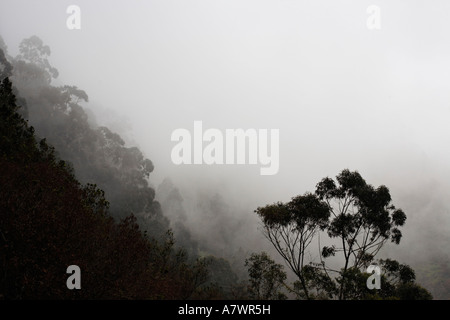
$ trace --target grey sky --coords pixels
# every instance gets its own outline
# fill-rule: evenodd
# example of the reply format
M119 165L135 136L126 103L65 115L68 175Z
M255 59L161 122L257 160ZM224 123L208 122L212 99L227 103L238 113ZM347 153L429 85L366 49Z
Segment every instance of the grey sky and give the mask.
M436 180L447 186L449 180L450 58L450 2L436 0L426 6L427 1L283 1L247 0L81 1L44 1L0 0L0 32L13 56L21 39L36 34L53 50L49 62L60 71L59 82L78 86L89 94L90 102L87 106L97 114L99 123L113 123L155 163L154 184L169 175L176 180L193 179L207 187L226 186L233 192L256 200L261 205L293 196L312 189L323 176L334 176L343 169L359 170L369 183L388 185L394 197L400 188L406 192L411 185ZM193 120L202 120L205 128L253 128L280 129L280 172L274 176L259 176L259 166L176 166L171 163L170 153L174 143L170 141L171 132L178 128L193 129ZM81 30L68 30L66 8L73 3L81 8ZM374 4L381 8L381 30L368 30L366 8Z

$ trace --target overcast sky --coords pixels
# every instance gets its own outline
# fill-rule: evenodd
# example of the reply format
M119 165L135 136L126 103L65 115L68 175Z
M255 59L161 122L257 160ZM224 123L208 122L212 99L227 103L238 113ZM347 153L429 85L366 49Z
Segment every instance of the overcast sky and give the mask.
M108 124L140 148L156 164L152 182L156 184L167 175L174 180L196 179L197 183L211 188L224 184L233 192L259 201L261 205L313 190L317 181L326 176L334 176L344 168L358 170L370 184L387 184L394 196L402 192L411 193L421 182L438 181L448 186L450 150L450 2L434 0L431 5L425 1L388 1L210 0L46 1L0 0L0 30L11 55L16 55L20 40L37 34L51 49L50 63L60 71L60 83L75 85L89 93L90 101L86 106L96 113L98 122ZM175 143L169 139L174 129L185 128L193 132L193 120L202 120L204 128L231 129L280 129L280 169L276 176L260 176L259 165L174 166L169 156ZM78 5L81 10L81 30L69 30L66 25L68 5ZM366 10L371 4L380 7L381 30L369 30L366 21L371 16Z

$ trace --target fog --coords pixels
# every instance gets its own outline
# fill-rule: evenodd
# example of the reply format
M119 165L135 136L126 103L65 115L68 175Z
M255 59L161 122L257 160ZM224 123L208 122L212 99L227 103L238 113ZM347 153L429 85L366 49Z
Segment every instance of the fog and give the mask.
M20 41L33 35L40 37L51 49L50 63L60 71L56 83L75 85L89 93L89 103L82 104L98 122L119 133L129 145L137 145L156 167L148 182L156 189L168 177L180 191L190 226L200 239L206 238L213 243L220 241L198 215L201 194L219 195L228 206L230 235L234 235L233 245L268 250L269 246L258 230L258 220L253 209L277 201L287 201L293 196L314 190L316 183L326 176L334 177L343 169L358 170L369 184L387 186L397 207L403 208L408 217L402 242L398 248L389 249L408 263L413 263L420 255L443 254L448 251L450 224L448 198L450 175L450 135L448 123L450 116L450 43L448 39L450 2L436 0L431 7L424 1L270 1L262 0L66 1L2 0L0 4L0 33L13 57L17 54ZM202 121L204 129L280 129L279 171L276 175L260 176L260 165L175 165L171 159L171 152L176 143L170 140L172 132L181 127L193 132L194 121ZM81 29L69 30L66 25L68 6L74 4L80 7ZM374 4L380 8L380 29L370 30L367 25L368 7Z

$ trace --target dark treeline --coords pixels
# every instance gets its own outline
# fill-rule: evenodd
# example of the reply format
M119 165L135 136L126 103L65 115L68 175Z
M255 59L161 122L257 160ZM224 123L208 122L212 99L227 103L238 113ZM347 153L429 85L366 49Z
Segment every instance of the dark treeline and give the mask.
M348 263L356 250L343 252L347 263L333 276L328 276L329 268L306 260L305 242L291 247L292 242L283 243L284 239L303 239L327 231L330 238L339 238L350 247L353 239L342 235L351 232L346 226L361 223L361 217L343 216L330 221L330 205L326 201L339 195L331 180L324 180L316 193L297 197L287 204L278 203L257 209L267 236L297 279L289 285L284 267L278 264L265 252L250 254L237 249L233 259L218 256L233 235L222 229L223 234L211 229L220 243L198 243L209 235L195 236L188 226L182 196L176 186L166 179L158 188L158 197L148 181L154 166L137 147L129 147L119 135L106 127L95 125L81 105L89 100L87 93L75 86L56 86L51 83L59 73L49 62L50 49L37 36L22 40L17 57L10 57L5 44L0 37L0 91L1 132L0 174L2 181L0 197L0 299L44 298L119 299L282 299L290 298L309 299L428 299L432 296L415 282L415 273L410 267L391 260L379 260L383 273L383 290L375 294L366 288L367 273L363 270L374 259L377 252L367 251L353 264ZM403 212L392 207L387 189L376 192L365 185L364 201L355 203L355 209L365 202L374 215L369 222L376 224L375 236L383 235L379 246L388 238L399 244L401 235L398 229L404 221ZM220 226L226 218L222 213L228 210L225 202L218 195L205 198L199 210L206 221ZM82 270L82 290L68 290L66 286L66 267L77 264ZM321 252L323 259L334 255L340 250L330 245ZM384 216L390 207L393 214Z
M88 100L87 93L73 86L54 87L51 82L59 73L47 62L50 50L38 37L31 37L21 43L18 57L9 57L4 43L0 38L1 86L1 128L2 132L1 161L2 190L1 195L1 280L0 295L5 299L28 298L140 298L185 299L195 297L225 297L222 282L228 282L227 272L234 277L227 261L211 256L198 257L195 241L190 240L189 232L178 226L175 230L182 245L176 245L175 237L169 227L169 220L163 215L160 204L155 199L155 191L149 187L147 180L154 166L136 147L127 147L121 137L107 128L92 126L79 102ZM66 267L77 264L83 272L83 290L72 292L66 288ZM218 282L212 279L212 265L216 270Z
M1 259L0 296L5 299L59 298L110 299L139 299L149 298L180 299L190 297L207 276L204 260L189 265L183 252L173 248L173 239L170 233L156 240L145 237L139 228L135 216L131 215L116 223L108 212L108 203L105 199L103 191L91 184L83 186L77 181L70 166L55 155L54 149L43 140L36 139L33 128L17 113L18 108L9 78L3 78L0 87L1 140L0 173L2 180L0 191L0 255ZM76 264L83 270L83 290L68 290L65 283L67 266Z

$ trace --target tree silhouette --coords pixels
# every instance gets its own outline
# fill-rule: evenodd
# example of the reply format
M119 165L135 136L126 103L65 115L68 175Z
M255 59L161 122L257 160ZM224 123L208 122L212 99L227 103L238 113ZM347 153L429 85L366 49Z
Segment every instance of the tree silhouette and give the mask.
M285 204L281 202L263 207L257 208L256 212L260 217L263 223L263 233L287 263L289 267L300 280L301 289L305 298L310 299L308 289L304 273L305 259L308 248L317 232L324 229L327 225L329 214L329 209L326 203L322 202L313 194L308 193L304 195L295 197L289 202Z
M313 299L398 299L411 298L427 299L431 297L428 291L416 284L414 271L408 266L400 264L393 260L380 260L383 271L383 289L375 294L366 287L367 274L366 268L375 261L375 257L387 240L399 245L402 235L399 228L405 224L406 214L392 204L388 188L384 186L377 187L367 184L358 172L345 169L336 178L337 184L333 179L325 178L318 183L314 194L309 193L295 197L288 203L277 203L257 208L256 212L262 220L264 234L294 273L298 279L289 289L300 298ZM307 260L310 245L314 238L320 239L319 234L326 231L330 241L334 240L335 244L321 247L319 240L320 261ZM336 270L326 264L326 258L342 253L343 267Z
M346 169L341 172L336 178L338 185L331 178L324 178L317 185L315 194L328 205L332 217L327 229L328 235L332 238L338 238L342 245L338 247L333 246L329 247L325 246L322 250L322 256L328 257L339 252L343 254L344 264L341 274L341 283L339 291L339 299L345 299L345 277L348 269L352 267L356 268L367 267L388 239L396 244L400 243L402 233L398 228L405 223L406 216L401 209L397 209L391 203L391 198L388 188L384 186L374 187L366 183L358 172L352 172Z

